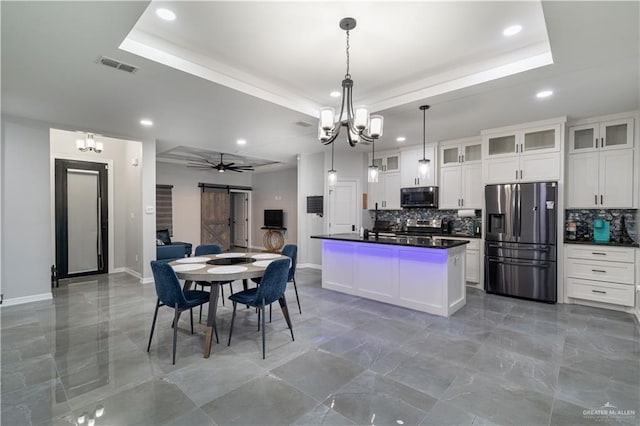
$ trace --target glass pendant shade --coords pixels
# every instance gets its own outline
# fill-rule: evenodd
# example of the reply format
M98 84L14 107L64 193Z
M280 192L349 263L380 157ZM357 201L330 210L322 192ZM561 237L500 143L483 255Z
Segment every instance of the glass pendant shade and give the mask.
M86 139L86 148L90 149L95 149L96 145L95 144L94 136L91 134L89 134Z
M320 111L320 128L325 131L329 131L333 129L334 123L335 112L334 108L330 107L323 107Z
M373 115L370 117L369 128L369 133L371 137L376 138L380 138L383 133L383 117L380 115Z
M337 174L336 170L332 170L334 169L328 171L328 183L330 187L336 186L335 185L337 181Z
M369 120L369 113L367 108L363 106L359 106L355 108L354 117L354 127L359 131L364 131L367 127Z
M321 142L325 142L329 140L330 137L325 130L323 130L319 122L318 131L318 138Z
M371 183L376 183L378 182L379 168L376 166L372 165L368 167L368 182Z
M420 179L428 179L430 176L430 159L426 159L422 158L424 159L419 160L419 165L418 170Z

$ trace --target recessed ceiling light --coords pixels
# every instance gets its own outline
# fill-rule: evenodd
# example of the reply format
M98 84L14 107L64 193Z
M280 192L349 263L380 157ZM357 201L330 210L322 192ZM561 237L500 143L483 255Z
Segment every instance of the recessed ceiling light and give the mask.
M506 36L512 36L519 33L522 29L522 26L520 25L513 25L508 27L503 30L503 35Z
M341 96L341 92L337 91L332 91L330 94L331 97L339 97Z
M549 97L553 95L553 91L551 90L545 90L538 92L536 95L537 98L541 98L540 99Z
M173 21L177 18L174 12L168 9L164 8L158 8L156 11L157 16L164 20L169 21Z
M239 139L236 141L238 145L242 145L240 146L246 145L247 141L243 139Z
M396 139L397 142L402 142L406 141L406 137L402 136L398 137Z
M141 119L140 122L140 124L146 127L150 127L153 126L153 121L149 119Z

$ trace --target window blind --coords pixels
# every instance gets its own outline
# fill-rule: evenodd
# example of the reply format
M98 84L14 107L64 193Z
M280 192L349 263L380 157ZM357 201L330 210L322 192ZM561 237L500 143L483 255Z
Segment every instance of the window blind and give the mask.
M172 211L172 185L156 185L156 230L168 229L171 236L173 236Z

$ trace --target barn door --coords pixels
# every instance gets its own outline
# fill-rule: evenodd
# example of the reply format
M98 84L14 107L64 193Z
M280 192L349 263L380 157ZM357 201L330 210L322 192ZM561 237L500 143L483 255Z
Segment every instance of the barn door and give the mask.
M230 249L231 224L230 195L228 190L224 189L210 188L203 187L201 197L201 244L219 244L225 251Z

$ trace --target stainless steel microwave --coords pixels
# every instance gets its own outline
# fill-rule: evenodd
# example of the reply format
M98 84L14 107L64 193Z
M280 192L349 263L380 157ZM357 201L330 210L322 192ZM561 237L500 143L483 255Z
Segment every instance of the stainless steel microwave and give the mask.
M438 208L438 187L434 186L430 187L421 187L401 188L401 206L404 208L420 207L425 208Z

